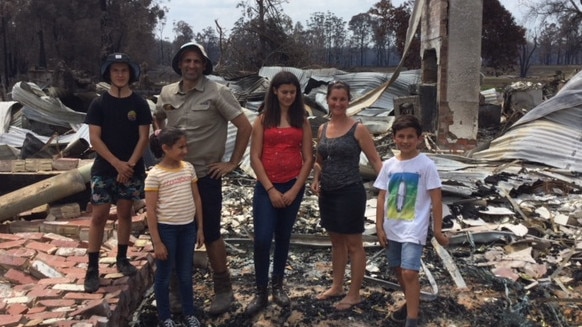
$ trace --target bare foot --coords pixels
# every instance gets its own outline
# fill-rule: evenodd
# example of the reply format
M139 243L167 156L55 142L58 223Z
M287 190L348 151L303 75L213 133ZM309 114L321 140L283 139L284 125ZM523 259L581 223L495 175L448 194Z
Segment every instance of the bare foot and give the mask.
M331 298L338 297L343 295L343 290L336 290L332 288L329 289L321 293L316 296L316 299L321 301L330 299Z
M354 305L361 303L361 299L359 297L357 298L353 298L346 296L340 301L335 303L334 306L336 310L340 311L347 310L351 309Z

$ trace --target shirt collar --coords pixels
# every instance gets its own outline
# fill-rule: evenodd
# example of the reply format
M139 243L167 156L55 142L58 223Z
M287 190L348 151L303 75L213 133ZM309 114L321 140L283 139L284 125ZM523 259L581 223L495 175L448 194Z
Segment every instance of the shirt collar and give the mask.
M206 76L202 76L199 80L195 87L187 92L183 92L182 90L183 80L175 84L175 88L171 91L175 94L182 95L186 95L186 94L194 91L195 90L201 92L205 91L204 90L204 86L207 80Z

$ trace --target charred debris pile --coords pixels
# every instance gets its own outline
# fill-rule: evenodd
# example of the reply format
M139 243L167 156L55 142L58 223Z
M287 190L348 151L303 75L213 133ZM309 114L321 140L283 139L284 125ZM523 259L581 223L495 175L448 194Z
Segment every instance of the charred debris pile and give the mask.
M427 134L424 150L436 162L443 184L445 229L452 240L447 249L429 241L423 257L421 322L428 326L582 326L581 306L582 274L582 185L579 177L582 170L580 129L578 121L582 121L582 102L577 95L582 77L575 75L550 99L543 85L530 83L515 83L501 92L491 89L482 92L482 105L493 109L493 123L480 128L480 147L460 157L440 151ZM290 310L284 310L271 306L260 317L249 318L241 314L253 291L252 241L252 196L254 181L247 159L236 172L224 180L223 232L227 240L231 267L237 283L237 304L233 312L223 317L208 317L201 311L204 324L218 326L336 326L351 320L351 326L392 326L384 317L404 300L396 282L385 268L385 259L375 237L375 192L372 186L373 175L365 160L361 164L361 171L369 191L365 245L368 256L363 303L349 312L337 313L329 305L315 301L312 295L330 283L330 243L319 223L317 199L308 189L295 226L287 275L287 285L294 303ZM92 155L82 112L69 109L60 101L32 83L19 82L12 91L13 101L0 102L0 120L4 129L0 135L1 173L5 177L28 173L58 175L63 170L79 170ZM391 103L396 97L410 95L410 85L418 81L418 73L409 72L388 90L382 105L387 109L360 113L358 117L374 134L378 150L384 159L392 156L396 150L390 137ZM248 110L249 118L253 119L266 85L264 76L249 76L229 83L234 92ZM325 71L325 78L306 78L313 127L325 121L325 106L321 102L325 80L332 80L339 71ZM46 199L46 209L35 213L33 208L23 208L22 213L3 218L3 233L12 233L10 226L49 217L50 208L70 195ZM207 280L208 266L201 263L195 277L198 305L202 310L211 293ZM350 77L356 93L362 94L383 82L376 73L360 73ZM150 292L134 315L132 325L147 326L155 319ZM61 218L70 219L83 212L83 205ZM147 239L147 229L135 229L138 239ZM2 190L0 197L0 208L9 193L16 190ZM230 134L227 147L231 149L235 137ZM276 73L274 68L263 72L265 76Z

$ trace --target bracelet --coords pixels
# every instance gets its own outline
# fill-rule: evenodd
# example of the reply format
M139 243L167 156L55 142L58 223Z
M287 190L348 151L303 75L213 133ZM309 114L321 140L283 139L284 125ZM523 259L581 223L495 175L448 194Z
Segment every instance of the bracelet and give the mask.
M269 190L272 190L274 187L274 185L272 186L266 190L267 193L271 191Z

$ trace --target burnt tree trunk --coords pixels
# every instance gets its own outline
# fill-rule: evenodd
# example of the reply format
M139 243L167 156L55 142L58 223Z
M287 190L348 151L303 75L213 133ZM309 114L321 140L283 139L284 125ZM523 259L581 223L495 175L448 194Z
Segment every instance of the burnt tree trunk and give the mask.
M46 51L44 41L44 34L42 30L40 30L36 33L38 34L39 42L39 50L38 67L41 68L47 68L47 64Z

